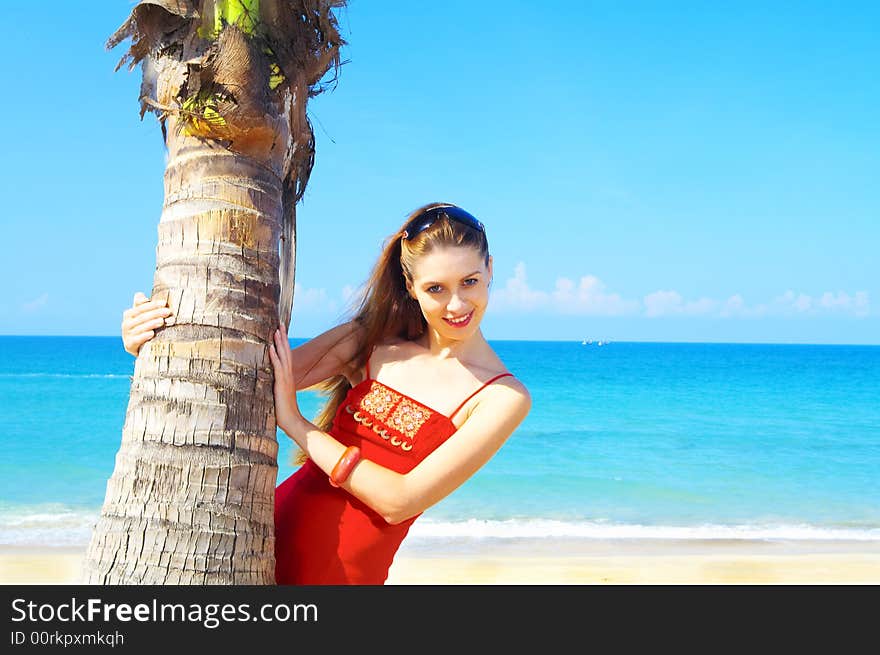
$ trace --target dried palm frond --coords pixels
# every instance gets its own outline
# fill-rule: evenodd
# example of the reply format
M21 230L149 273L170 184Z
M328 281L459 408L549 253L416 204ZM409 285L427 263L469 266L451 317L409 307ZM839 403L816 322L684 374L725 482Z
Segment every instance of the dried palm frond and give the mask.
M128 19L106 42L110 49L130 37L131 45L116 67L129 63L129 70L142 62L141 117L148 110L156 113L165 132L165 121L171 114L180 117L179 125L193 135L222 142L229 148L257 156L262 149L276 147L277 118L286 120L290 135L282 174L284 215L280 272L281 280L280 319L287 324L292 306L295 227L295 206L304 194L315 160L315 138L307 113L307 100L335 85L340 64L340 49L343 45L334 11L347 5L345 0L140 0L132 10Z

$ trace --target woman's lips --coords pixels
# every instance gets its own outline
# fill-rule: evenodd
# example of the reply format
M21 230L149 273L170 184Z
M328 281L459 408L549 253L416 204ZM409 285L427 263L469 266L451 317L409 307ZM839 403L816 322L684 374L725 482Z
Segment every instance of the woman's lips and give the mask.
M457 322L453 322L448 319L444 318L443 320L447 322L451 326L457 328L462 328L468 325L473 315L474 311L472 310L466 317L463 321Z

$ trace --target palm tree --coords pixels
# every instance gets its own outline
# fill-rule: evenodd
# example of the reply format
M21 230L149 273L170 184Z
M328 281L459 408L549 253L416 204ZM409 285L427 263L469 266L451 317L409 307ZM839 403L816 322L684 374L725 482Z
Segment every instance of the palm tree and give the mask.
M327 88L322 81L328 71L338 72L341 40L333 10L345 6L344 0L141 0L107 44L109 49L130 38L130 48L117 66L142 64L141 117L148 110L158 114L168 152L164 203L158 230L153 298L166 298L176 320L141 348L135 367L121 442L101 513L85 557L82 580L92 584L274 584L274 497L278 450L267 345L272 330L290 317L294 278L295 208L307 184L314 157L314 136L305 111L308 99Z

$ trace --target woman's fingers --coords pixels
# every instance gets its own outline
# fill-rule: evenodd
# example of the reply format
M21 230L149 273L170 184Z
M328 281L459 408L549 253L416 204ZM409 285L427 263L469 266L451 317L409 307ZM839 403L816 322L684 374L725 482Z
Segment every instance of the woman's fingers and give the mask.
M158 330L166 325L167 314L159 310L157 310L135 318L128 318L123 320L121 327L122 335L124 340L130 340L135 334Z
M276 337L278 344L278 353L281 360L285 366L289 366L291 361L291 355L289 343L286 334L279 329L276 332Z
M125 350L136 356L143 344L153 338L155 333L151 330L130 335L124 339Z
M171 310L164 301L153 300L141 304L128 310L131 317L136 317L152 311L167 311L169 315L173 312Z
M135 318L145 313L152 311L157 311L166 310L169 316L173 313L164 301L149 301L125 310L123 313L123 318Z
M121 323L122 338L126 351L136 356L142 345L154 337L157 330L165 326L166 320L174 314L165 300L152 300L140 291L134 294L132 307L123 311L123 319Z
M280 335L278 330L273 331L273 342L272 346L276 360L280 366L284 367L285 361L283 355L283 350Z
M270 355L275 371L276 377L281 376L288 383L288 378L292 380L292 373L291 356L289 344L279 330L275 330L272 335L272 343L270 343Z
M285 373L285 367L283 359L279 353L279 349L275 343L269 343L269 354L277 377Z
M173 313L171 309L166 307L163 307L145 312L138 317L142 321L149 321L159 319L164 323L165 319L171 316Z
M135 316L132 316L127 319L128 325L133 326L142 325L151 322L159 321L159 325L164 324L166 318L171 315L172 311L168 308L159 308L147 311L146 311Z
M150 300L143 293L139 292L134 295L133 306L124 311L121 325L122 339L126 351L136 356L144 343L155 337L156 331L166 325L166 319L174 314L164 300Z

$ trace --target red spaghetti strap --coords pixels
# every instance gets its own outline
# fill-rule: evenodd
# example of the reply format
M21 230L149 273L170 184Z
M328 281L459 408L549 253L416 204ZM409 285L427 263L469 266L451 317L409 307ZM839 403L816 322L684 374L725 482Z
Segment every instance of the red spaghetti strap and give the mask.
M448 418L452 419L457 412L472 398L489 385L495 381L503 377L508 376L513 376L513 373L502 373L492 378L484 384L464 400Z

